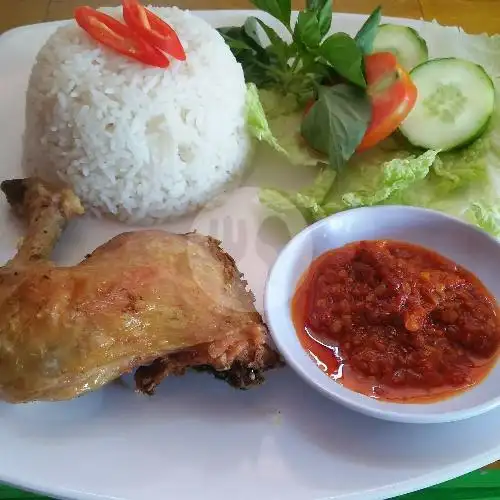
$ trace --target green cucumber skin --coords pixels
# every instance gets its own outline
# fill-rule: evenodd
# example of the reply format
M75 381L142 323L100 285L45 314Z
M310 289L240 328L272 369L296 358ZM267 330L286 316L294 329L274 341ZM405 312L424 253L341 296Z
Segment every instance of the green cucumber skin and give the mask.
M408 29L412 31L418 41L422 51L422 53L425 57L425 61L424 60L421 64L425 62L429 59L429 51L427 43L425 40L414 28L408 27Z
M448 151L453 151L459 149L464 148L470 145L478 139L485 133L489 126L490 125L493 113L485 120L484 126L483 124L476 134L469 139L464 141L451 149L451 150Z
M481 127L476 134L449 149L441 150L442 153L456 151L465 148L470 145L477 140L484 134L491 122L492 114L485 121L485 123ZM401 132L404 137L408 140L412 146L416 147L420 150L427 150L426 146L418 146L415 144L410 142L408 138Z
M418 41L423 53L426 57L427 60L429 56L429 53L428 46L426 41L419 33L415 28L407 26L404 26L391 24L385 23L387 24L380 24L379 29L385 27L400 26L406 28L406 29L411 31L415 38ZM423 61L426 62L428 61Z
M469 137L446 149L440 150L443 152L452 151L463 148L471 144L482 136L488 128L494 113L497 104L496 101L490 113L478 127L476 132ZM410 77L424 66L431 65L435 63L453 61L461 61L461 58L451 57L443 57L441 58L437 58L425 61L412 69L410 73ZM466 60L467 63L475 66L481 74L482 73L493 91L495 93L495 86L491 77L481 65L468 60ZM419 148L428 149L427 146L419 144L411 140L401 127L398 130L412 146Z
M427 61L429 57L429 53L428 46L424 38L419 34L417 30L411 27L403 25L391 24L388 23L379 25L379 30L387 31L395 28L398 30L403 30L411 32L412 37L418 44L420 48L421 56L421 62L417 64L419 65ZM409 71L413 69L413 67L409 68L405 68Z
M495 89L494 83L491 77L486 71L483 66L472 61L463 59L456 57L442 57L438 58L435 58L425 61L418 65L413 68L410 73L410 76L426 65L430 65L434 63L451 61L464 62L468 64L476 66L480 72L484 74L490 85L493 90Z

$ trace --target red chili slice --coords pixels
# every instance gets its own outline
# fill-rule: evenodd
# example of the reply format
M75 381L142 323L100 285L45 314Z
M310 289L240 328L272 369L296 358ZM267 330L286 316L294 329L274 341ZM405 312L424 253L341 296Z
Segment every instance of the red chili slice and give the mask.
M182 45L174 29L159 17L139 3L139 0L122 0L123 12L123 16L126 23L134 32L146 42L162 50L177 59L183 61L187 58Z
M126 25L121 23L112 17L87 6L83 6L75 9L74 15L77 23L83 29L95 40L109 48L117 52L148 65L164 68L168 67L170 63L166 55L156 48L150 45L135 35L133 31Z

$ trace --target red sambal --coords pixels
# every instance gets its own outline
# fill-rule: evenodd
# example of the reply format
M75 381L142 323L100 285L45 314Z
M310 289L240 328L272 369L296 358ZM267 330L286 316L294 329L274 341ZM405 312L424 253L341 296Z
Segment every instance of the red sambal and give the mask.
M495 300L475 276L452 261L432 251L416 245L394 241L361 241L327 252L313 262L300 283L293 299L292 310L295 326L302 344L324 372L344 385L358 392L384 400L422 402L444 398L479 383L494 365L500 342L500 327Z

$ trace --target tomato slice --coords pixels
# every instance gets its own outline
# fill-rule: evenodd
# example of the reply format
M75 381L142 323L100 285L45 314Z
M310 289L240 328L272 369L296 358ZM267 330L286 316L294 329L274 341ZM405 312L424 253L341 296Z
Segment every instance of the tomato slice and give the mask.
M368 91L372 104L372 118L364 137L356 151L362 151L372 147L392 134L405 119L413 108L417 99L418 92L409 75L398 63L396 57L391 53L381 52L365 56L365 74L368 86Z
M149 45L135 35L129 27L110 16L87 6L82 6L75 9L74 15L77 23L83 29L94 39L103 45L117 52L148 65L164 68L168 67L170 63L166 55L154 47Z
M123 16L126 23L134 32L146 42L162 50L177 59L182 61L186 59L186 55L182 45L174 29L159 17L145 7L137 0L122 0L123 12Z
M365 56L365 73L368 86L367 91L370 97L372 105L372 115L370 123L361 142L356 151L363 151L374 146L391 135L405 119L413 108L416 102L418 92L409 75L398 63L396 57L391 53L380 52ZM314 99L306 103L304 110L304 116L308 113L315 101Z

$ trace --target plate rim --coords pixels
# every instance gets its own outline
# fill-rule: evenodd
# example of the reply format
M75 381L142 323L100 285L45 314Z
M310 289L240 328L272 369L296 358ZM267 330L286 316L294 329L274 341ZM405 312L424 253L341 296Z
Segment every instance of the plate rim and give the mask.
M434 486L481 468L500 458L500 441L494 449L486 451L468 459L407 479L383 486L333 497L324 497L320 500L334 499L339 500L383 500L397 496ZM111 497L99 497L94 494L68 488L46 487L12 475L4 475L0 469L0 482L11 487L38 494L51 496L56 499L87 500L93 500L100 498L107 500L118 500ZM58 27L71 19L64 20L46 21L11 28L0 34L0 46L14 37L27 31L38 30L45 30L50 27ZM255 14L256 10L244 9L186 9L196 15L212 15L216 14L246 16ZM421 18L409 18L390 16L383 16L384 20L416 26L434 22ZM360 22L369 16L364 14L339 12L335 17L357 18ZM450 29L456 26L442 26Z

